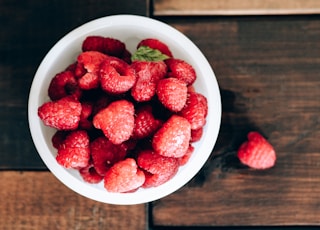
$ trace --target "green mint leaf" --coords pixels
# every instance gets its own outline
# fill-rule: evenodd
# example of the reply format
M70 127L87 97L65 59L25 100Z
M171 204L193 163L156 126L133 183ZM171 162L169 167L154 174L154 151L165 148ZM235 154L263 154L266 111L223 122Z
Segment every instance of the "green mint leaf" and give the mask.
M140 46L132 56L131 59L133 61L162 61L169 58L170 57L160 52L159 50L150 48L151 47L144 46Z

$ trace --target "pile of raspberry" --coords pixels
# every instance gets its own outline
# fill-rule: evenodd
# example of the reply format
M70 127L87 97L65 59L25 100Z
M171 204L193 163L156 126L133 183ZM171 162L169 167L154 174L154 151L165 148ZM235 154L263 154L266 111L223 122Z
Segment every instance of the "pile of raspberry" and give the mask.
M52 77L48 90L48 94L51 100L38 107L38 115L44 124L57 130L52 139L52 144L57 150L56 160L62 167L78 170L84 181L91 183L99 183L103 181L105 189L110 192L122 193L135 191L141 187L145 188L156 187L170 180L177 172L180 166L186 164L194 150L193 143L201 138L208 110L207 99L192 86L196 79L196 73L193 67L185 61L174 57L168 46L158 39L148 38L140 41L135 52L131 54L123 42L115 38L98 36L89 36L82 42L82 51L74 62L61 72Z

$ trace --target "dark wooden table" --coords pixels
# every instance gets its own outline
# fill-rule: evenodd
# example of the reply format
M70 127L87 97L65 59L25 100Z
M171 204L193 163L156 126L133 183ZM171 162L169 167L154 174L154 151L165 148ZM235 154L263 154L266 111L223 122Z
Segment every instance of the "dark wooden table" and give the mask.
M0 229L186 229L215 229L222 227L258 228L262 226L276 227L287 226L295 229L300 226L317 229L320 225L320 15L238 16L163 16L153 14L152 1L133 0L101 1L55 1L51 3L37 0L25 1L6 1L0 0L0 184ZM48 171L35 150L28 128L27 113L28 94L34 74L43 57L57 40L76 27L98 17L124 13L150 16L170 24L190 38L203 52L214 69L220 86L223 106L222 123L217 143L210 158L202 170L185 186L170 196L146 205L118 206L99 203L80 196L67 188ZM262 171L251 170L241 165L235 156L235 152L250 130L258 130L267 137L276 150L278 159L275 168Z

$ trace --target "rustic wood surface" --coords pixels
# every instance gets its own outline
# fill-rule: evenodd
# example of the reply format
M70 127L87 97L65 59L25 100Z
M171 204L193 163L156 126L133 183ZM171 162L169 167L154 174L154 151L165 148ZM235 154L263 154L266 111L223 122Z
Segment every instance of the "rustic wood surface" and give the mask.
M0 183L2 187L0 191L1 202L0 215L0 229L4 229L8 230L15 229L45 229L49 230L62 229L133 229L139 230L146 229L146 210L145 205L120 206L104 204L88 199L77 194L70 190L59 181L49 172L29 172L7 171L2 171L0 174Z
M128 13L149 16L149 1L140 0L84 1L55 1L51 3L35 0L25 2L0 0L0 150L0 180L1 188L0 229L181 229L203 226L205 230L222 226L302 226L320 226L320 143L320 77L320 15L284 16L218 17L202 16L158 17L158 19L168 23L187 35L203 52L213 67L220 86L223 105L222 124L217 143L211 157L197 176L177 192L163 199L146 205L120 206L102 204L80 196L68 189L49 172L36 152L29 132L27 118L27 100L33 76L43 57L56 42L69 31L82 24L96 18L113 14ZM259 130L274 146L278 154L277 165L270 170L260 171L251 170L241 165L235 156L235 151L250 130Z
M197 176L186 186L179 191L159 201L153 203L152 216L155 225L182 226L196 225L208 226L315 225L320 225L320 167L320 89L320 25L319 16L309 17L266 17L218 18L210 17L192 18L188 17L176 18L160 18L191 38L206 55L216 74L221 90L223 105L222 123L219 137L211 158ZM236 150L246 137L247 132L252 130L260 131L275 147L278 158L275 168L263 171L255 171L242 166L235 156Z
M272 15L279 14L283 15L294 14L311 14L320 13L320 2L317 0L284 0L280 1L276 0L205 0L154 0L154 9L153 14L157 16L171 15L183 15L187 16L192 15Z

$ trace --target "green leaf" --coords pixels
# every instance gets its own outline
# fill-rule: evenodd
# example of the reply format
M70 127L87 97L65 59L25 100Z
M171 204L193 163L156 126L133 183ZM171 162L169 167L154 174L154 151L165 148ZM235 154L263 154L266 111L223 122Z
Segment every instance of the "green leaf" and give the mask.
M144 46L140 46L132 56L131 59L133 61L162 61L169 58L170 57L160 52L159 50L150 48L151 47Z

